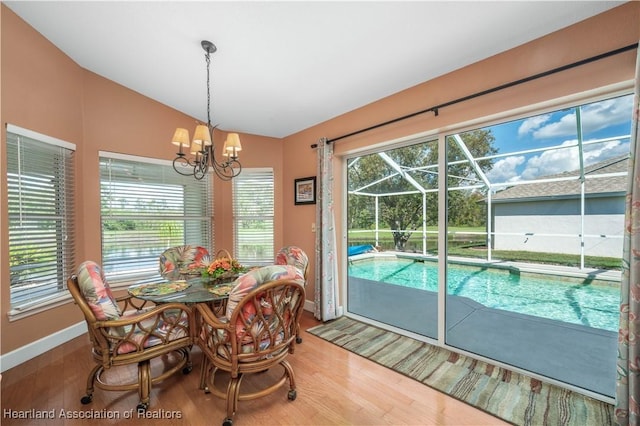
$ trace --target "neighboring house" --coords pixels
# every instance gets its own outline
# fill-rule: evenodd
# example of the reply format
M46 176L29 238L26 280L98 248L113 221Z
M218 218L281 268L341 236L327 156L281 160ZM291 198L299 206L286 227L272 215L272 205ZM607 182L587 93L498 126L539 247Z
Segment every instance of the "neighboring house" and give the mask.
M624 155L585 167L584 204L584 215L581 215L581 187L579 170L543 177L544 182L516 185L495 193L492 197L492 229L494 233L492 248L496 250L514 250L574 254L581 254L581 235L584 234L584 255L591 256L622 257L625 199L627 180L628 155ZM554 180L568 177L576 177L571 180Z

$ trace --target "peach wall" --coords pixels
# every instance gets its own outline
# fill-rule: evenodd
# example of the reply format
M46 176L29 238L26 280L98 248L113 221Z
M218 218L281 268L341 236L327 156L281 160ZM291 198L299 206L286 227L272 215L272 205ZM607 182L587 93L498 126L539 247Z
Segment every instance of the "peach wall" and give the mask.
M2 206L6 206L6 122L74 143L81 147L83 137L82 116L82 71L75 63L2 5L1 20L2 44L1 80L2 92L1 106L2 132L2 161L0 166ZM0 289L0 304L1 350L3 354L22 345L27 344L79 321L81 317L76 306L68 305L42 313L31 319L9 323L6 313L10 308L9 293L8 248L8 227L4 226L0 229L2 244L0 251L0 274L2 285ZM7 223L7 208L1 208L1 223ZM80 180L80 173L76 171L76 181Z
M428 81L285 138L284 161L290 168L285 169L285 184L302 175L315 175L316 152L309 147L321 137L334 138L500 85L518 80L635 43L640 39L640 2L629 2L602 14L508 51L478 62L435 79ZM343 157L347 154L376 146L383 146L395 140L423 133L435 133L456 125L535 104L634 79L636 48L625 53L498 92L441 109L437 117L429 113L335 142L334 187L337 234L339 241L346 241L342 227L342 191L344 187L341 165ZM284 243L299 242L304 249L313 252L314 240L308 225L315 220L315 210L309 207L294 207L291 199L285 199L285 205L292 208L285 211ZM307 285L307 299L313 299L314 285L313 281ZM343 247L338 248L339 258ZM314 276L313 267L309 273Z
M77 236L76 259L78 263L86 259L101 260L100 236L99 151L105 151L170 160L175 157L175 147L168 142L177 126L194 129L195 119L81 68L68 57L2 4L1 9L2 52L2 102L1 115L2 123L9 123L71 142L76 144ZM0 291L1 353L4 354L82 321L80 311L71 303L10 323L7 316L10 306L8 285L3 285ZM282 245L283 214L282 153L282 140L241 133L243 148L241 159L244 168L261 167L273 167L275 176L276 206L275 240L276 248ZM233 249L231 189L231 183L214 179L215 248ZM8 232L6 225L2 230L0 273L3 283L9 283L8 256ZM6 205L6 163L5 156L6 132L3 125L2 139L3 143L1 168L2 184L2 205ZM226 135L226 129L215 133L214 140L221 141ZM7 212L3 207L0 222L7 223Z

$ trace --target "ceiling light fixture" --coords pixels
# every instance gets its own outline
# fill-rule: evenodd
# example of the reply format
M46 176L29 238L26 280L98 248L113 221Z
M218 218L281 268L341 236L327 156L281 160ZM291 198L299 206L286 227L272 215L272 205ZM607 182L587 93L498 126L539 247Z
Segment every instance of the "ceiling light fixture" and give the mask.
M227 158L220 162L216 160L214 152L215 147L212 141L212 134L217 125L212 127L210 115L210 105L211 101L210 88L210 55L218 50L215 45L209 41L203 40L201 44L204 50L207 67L207 125L198 123L194 132L194 138L190 142L188 129L177 128L172 139L171 143L178 146L180 150L176 153L177 157L173 160L173 166L176 172L185 176L192 175L199 180L203 179L211 167L218 177L223 180L230 180L239 175L242 168L238 158L238 152L242 149L238 133L229 133L222 149L222 156ZM188 149L193 158L189 159L183 149Z

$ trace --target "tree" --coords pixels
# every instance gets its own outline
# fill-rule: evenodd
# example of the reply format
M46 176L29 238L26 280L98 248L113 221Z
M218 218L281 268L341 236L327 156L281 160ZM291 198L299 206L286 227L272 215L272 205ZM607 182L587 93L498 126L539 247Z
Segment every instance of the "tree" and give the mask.
M380 208L380 221L388 226L392 231L395 250L404 250L411 235L423 226L423 194L426 201L426 225L436 225L438 216L438 150L437 141L433 140L374 154L366 155L353 160L348 165L348 187L349 191L348 208L349 229L366 229L366 225L374 217L373 202L367 202L362 199L378 197ZM472 190L449 192L449 224L480 224L484 219L478 199L482 194ZM447 140L447 152L449 164L447 168L447 183L449 187L464 186L477 179L475 170L453 138ZM493 145L494 137L489 130L475 130L459 135L474 159L497 153ZM491 160L480 160L477 165L485 172L490 170L493 164Z

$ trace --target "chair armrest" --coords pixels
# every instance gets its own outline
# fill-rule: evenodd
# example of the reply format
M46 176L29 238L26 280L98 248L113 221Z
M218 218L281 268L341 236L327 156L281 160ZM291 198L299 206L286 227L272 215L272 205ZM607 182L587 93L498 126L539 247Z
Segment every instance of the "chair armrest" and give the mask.
M229 324L226 322L222 322L206 304L197 304L196 309L204 322L213 328L220 329L228 329Z
M96 321L94 326L97 332L104 340L108 349L112 352L120 354L138 353L142 352L148 347L160 344L167 344L175 340L187 340L186 344L193 344L192 331L194 327L193 309L182 303L168 303L166 304L158 305L151 309L140 313L135 313L116 320Z
M199 303L196 307L196 325L194 339L205 355L211 359L221 357L228 360L231 359L232 348L233 344L231 337L235 334L232 325L226 322L226 317L224 320L218 319L208 305Z
M138 313L133 314L129 310L130 314L116 320L108 320L96 321L96 326L100 328L119 327L131 325L153 318L162 314L163 312L176 310L184 312L191 316L192 314L192 309L186 305L181 303L167 303L165 304L157 305L148 310L144 310Z
M121 312L126 312L130 310L142 310L147 307L148 300L139 299L129 294L125 294L127 295L120 296L116 298L116 302L121 310Z

